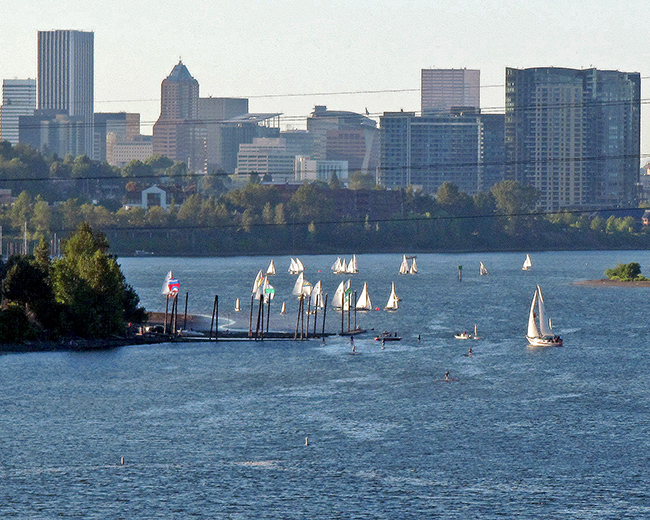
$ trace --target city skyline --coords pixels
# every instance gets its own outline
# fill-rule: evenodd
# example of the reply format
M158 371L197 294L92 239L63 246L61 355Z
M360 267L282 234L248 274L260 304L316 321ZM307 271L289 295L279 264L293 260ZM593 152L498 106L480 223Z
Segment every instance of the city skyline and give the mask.
M407 4L359 1L343 5L305 5L292 1L275 6L196 2L183 9L147 1L133 5L119 0L87 6L75 0L61 4L47 3L38 9L12 1L0 22L0 74L3 79L36 77L36 33L41 30L60 29L95 31L95 111L100 112L132 111L142 114L143 132L150 133L160 107L160 83L181 56L201 86L201 96L250 98L251 112L283 112L283 125L301 128L315 105L326 105L336 110L368 111L376 118L386 110L420 111L420 70L430 68L465 68L481 70L481 105L485 111L504 111L505 67L541 67L548 66L640 72L642 79L649 76L650 51L644 43L642 27L635 29L635 22L650 13L650 4L634 0L623 10L599 0L568 5L553 0L531 7L468 0L447 6L433 6L423 0ZM650 133L649 118L643 110L641 157L650 152L645 142Z

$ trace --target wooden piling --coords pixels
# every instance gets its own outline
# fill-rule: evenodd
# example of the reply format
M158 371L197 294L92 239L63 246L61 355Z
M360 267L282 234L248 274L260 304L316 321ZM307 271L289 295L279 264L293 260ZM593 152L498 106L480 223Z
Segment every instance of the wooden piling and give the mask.
M323 315L322 322L322 336L324 339L325 335L325 323L327 310L328 296L329 295L325 294L324 305Z
M186 330L187 328L187 316L188 302L188 298L189 294L190 293L186 292L185 303L184 312L184 316L183 329Z
M252 318L253 312L254 298L254 294L252 294L251 297L250 307L249 322L249 329L248 336L251 337L252 335Z

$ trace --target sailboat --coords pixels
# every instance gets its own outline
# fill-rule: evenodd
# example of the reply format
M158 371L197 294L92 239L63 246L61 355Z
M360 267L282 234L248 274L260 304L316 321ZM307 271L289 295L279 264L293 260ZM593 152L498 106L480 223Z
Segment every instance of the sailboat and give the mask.
M283 302L281 308L280 314L286 314L286 304L287 303Z
M291 274L297 274L303 271L304 271L304 266L300 260L301 259L295 258L291 258L290 265L288 271Z
M350 307L350 300L349 296L351 292L350 289L350 279L347 282L341 281L335 292L332 302L332 306L336 309L341 309L347 311Z
M479 273L481 275L488 275L489 273L483 262L480 262Z
M531 269L533 264L529 254L528 253L522 267L522 270L526 270L526 271Z
M417 258L413 257L411 266L409 270L409 274L417 274L418 271L416 263L416 259Z
M364 282L363 288L361 293L356 304L356 310L372 310L373 308L371 300L368 293L367 282Z
M272 259L266 271L266 275L269 276L276 275L276 268L274 264L274 260Z
M332 270L334 274L340 274L341 272L341 258L339 257L337 257L337 259L331 267Z
M563 342L561 337L553 334L551 320L546 320L545 304L540 286L537 285L532 301L529 313L528 326L526 338L531 346L562 346ZM539 326L537 321L539 319Z
M235 312L239 312L241 311L241 307L240 298L237 298L235 304Z
M256 299L260 299L259 298L262 293L262 286L264 282L265 278L262 270L260 270L256 276L252 289L252 293L255 297Z
M397 310L399 307L399 303L400 299L396 296L395 285L393 281L391 287L391 292L387 303L385 307L385 310Z
M353 274L358 273L356 254L354 254L350 261L348 263L346 271L345 270L346 274Z
M324 308L324 299L322 293L322 282L318 281L311 291L310 298L311 296L311 306L314 308L318 307L319 308Z
M404 275L408 274L409 272L409 268L408 261L406 255L403 255L402 261L399 270L399 274Z

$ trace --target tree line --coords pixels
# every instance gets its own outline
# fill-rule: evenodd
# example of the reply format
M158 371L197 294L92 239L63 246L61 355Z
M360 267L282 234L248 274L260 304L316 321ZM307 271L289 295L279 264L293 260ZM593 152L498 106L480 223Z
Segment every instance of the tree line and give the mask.
M51 242L54 235L65 236L83 221L107 234L117 254L131 254L137 249L162 254L210 255L314 253L432 251L475 251L484 250L646 248L650 236L634 217L564 211L548 215L534 212L540 195L535 189L511 180L503 180L488 191L469 196L450 183L444 183L433 196L412 188L389 192L378 186L355 190L343 189L335 176L329 183L312 182L293 187L265 184L254 174L243 188L227 190L229 178L217 172L205 177L193 176L183 164L156 157L117 168L80 158L45 157L27 147L0 143L0 176L6 174L6 168L19 168L23 176L7 182L29 184L29 189L22 190L14 203L0 208L0 220L4 238L15 251L26 238L33 244L42 239ZM169 209L124 207L122 196L165 179L178 181L184 195L181 201L172 199ZM51 178L56 174L60 188L50 190L52 183L28 182L25 178L37 179L47 171ZM102 202L102 190L111 191L111 182L118 183L119 200ZM68 198L56 198L67 189Z

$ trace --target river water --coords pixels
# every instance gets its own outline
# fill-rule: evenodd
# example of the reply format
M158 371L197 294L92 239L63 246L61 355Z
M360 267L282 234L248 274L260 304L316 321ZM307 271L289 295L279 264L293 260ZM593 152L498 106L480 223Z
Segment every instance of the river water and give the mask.
M128 347L102 352L27 353L0 356L0 518L169 519L204 518L365 518L388 519L451 518L610 519L650 517L648 310L650 289L576 286L576 281L603 277L604 269L635 260L650 270L649 252L547 252L532 254L533 270L522 272L523 254L417 255L418 276L397 276L400 255L359 255L359 273L352 277L355 290L366 280L375 306L383 309L393 280L402 301L398 312L372 311L357 314L359 325L368 329L397 331L404 339L381 346L370 332L355 339L357 355L351 355L350 340L333 335L325 340L165 344ZM247 328L250 287L257 271L267 267L270 257L220 259L128 258L119 260L127 277L149 310L165 310L160 291L166 272L171 269L189 295L189 312L209 315L217 293L225 326ZM529 305L537 282L542 288L555 331L564 337L565 347L533 349L524 340ZM277 258L276 297L271 310L271 329L295 325L296 302L289 296L295 277L287 273L289 258ZM331 274L332 256L302 257L309 282L321 281L331 297L341 277ZM454 340L454 332L471 331L476 323L481 340ZM341 325L337 313L329 311L327 329L335 332ZM489 276L478 276L479 260L491 271ZM287 301L288 317L278 316L281 301ZM233 312L236 297L241 297L243 312ZM458 281L458 266L463 264L463 280Z

